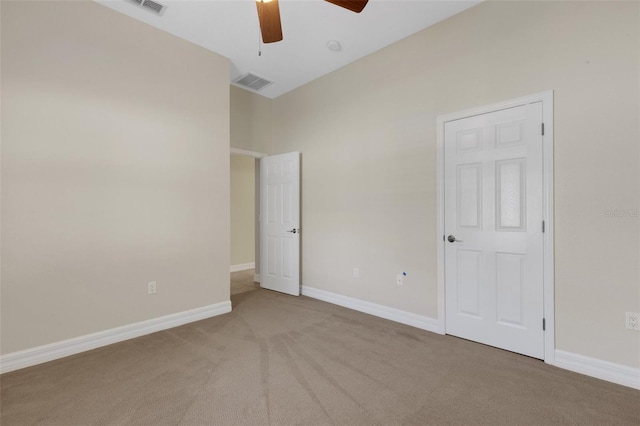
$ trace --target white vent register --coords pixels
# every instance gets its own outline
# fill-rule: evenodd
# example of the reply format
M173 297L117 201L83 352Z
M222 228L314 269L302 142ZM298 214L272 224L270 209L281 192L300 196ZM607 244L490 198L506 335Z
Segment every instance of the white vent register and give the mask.
M235 79L232 83L237 86L251 90L255 91L259 91L264 88L272 84L273 82L258 76L251 73L248 73Z
M158 15L162 15L167 7L167 6L155 1L151 0L126 0L130 3L137 5L143 9Z

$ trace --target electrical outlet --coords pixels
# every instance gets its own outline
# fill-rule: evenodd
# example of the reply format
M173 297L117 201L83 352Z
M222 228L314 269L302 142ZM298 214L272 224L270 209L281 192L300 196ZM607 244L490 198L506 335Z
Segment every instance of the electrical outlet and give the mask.
M154 281L148 283L148 293L149 295L157 293L156 292L156 282Z
M353 271L353 278L359 278L359 270L358 268L354 268Z
M640 331L640 314L638 313L626 312L625 314L626 324L626 328L629 329L633 330Z

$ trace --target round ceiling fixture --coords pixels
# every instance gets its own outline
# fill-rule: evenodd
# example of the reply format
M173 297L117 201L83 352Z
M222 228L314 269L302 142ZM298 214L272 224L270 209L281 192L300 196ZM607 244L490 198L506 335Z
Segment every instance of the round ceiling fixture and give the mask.
M332 40L330 41L328 41L326 45L328 49L334 52L338 52L341 51L341 45L338 41Z

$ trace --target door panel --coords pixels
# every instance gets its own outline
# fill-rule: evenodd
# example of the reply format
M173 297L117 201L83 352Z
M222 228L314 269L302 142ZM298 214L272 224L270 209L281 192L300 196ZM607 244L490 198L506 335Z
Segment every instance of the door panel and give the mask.
M457 208L458 226L468 228L480 228L482 215L482 164L478 164L462 165L458 165L457 178L457 198L458 196Z
M261 158L261 210L263 214L261 218L261 257L261 287L297 296L300 294L299 264L300 240L300 192L299 153L296 152Z
M525 163L525 158L496 161L496 210L497 225L496 227L498 231L526 231L524 216L526 212L526 189L525 184L526 180Z
M542 119L542 103L538 102L445 123L445 233L455 238L453 242L445 241L445 283L446 333L539 358L544 357L544 334L542 328L543 306L542 163L542 136L539 129Z
M457 250L456 254L457 258L457 279L458 313L470 315L481 318L480 300L482 267L482 252L475 250Z
M496 278L497 300L497 321L503 325L507 325L524 327L523 318L524 309L523 288L525 284L524 269L526 262L526 256L521 254L505 253L496 253Z

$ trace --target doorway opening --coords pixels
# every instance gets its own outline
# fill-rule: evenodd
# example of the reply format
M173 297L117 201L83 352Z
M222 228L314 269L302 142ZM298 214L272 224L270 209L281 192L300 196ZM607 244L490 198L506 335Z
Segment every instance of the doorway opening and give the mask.
M260 163L259 159L266 156L266 154L232 148L230 162L230 200L231 218L230 223L231 234L230 291L231 295L259 288L260 278L260 224L259 220L260 204Z

